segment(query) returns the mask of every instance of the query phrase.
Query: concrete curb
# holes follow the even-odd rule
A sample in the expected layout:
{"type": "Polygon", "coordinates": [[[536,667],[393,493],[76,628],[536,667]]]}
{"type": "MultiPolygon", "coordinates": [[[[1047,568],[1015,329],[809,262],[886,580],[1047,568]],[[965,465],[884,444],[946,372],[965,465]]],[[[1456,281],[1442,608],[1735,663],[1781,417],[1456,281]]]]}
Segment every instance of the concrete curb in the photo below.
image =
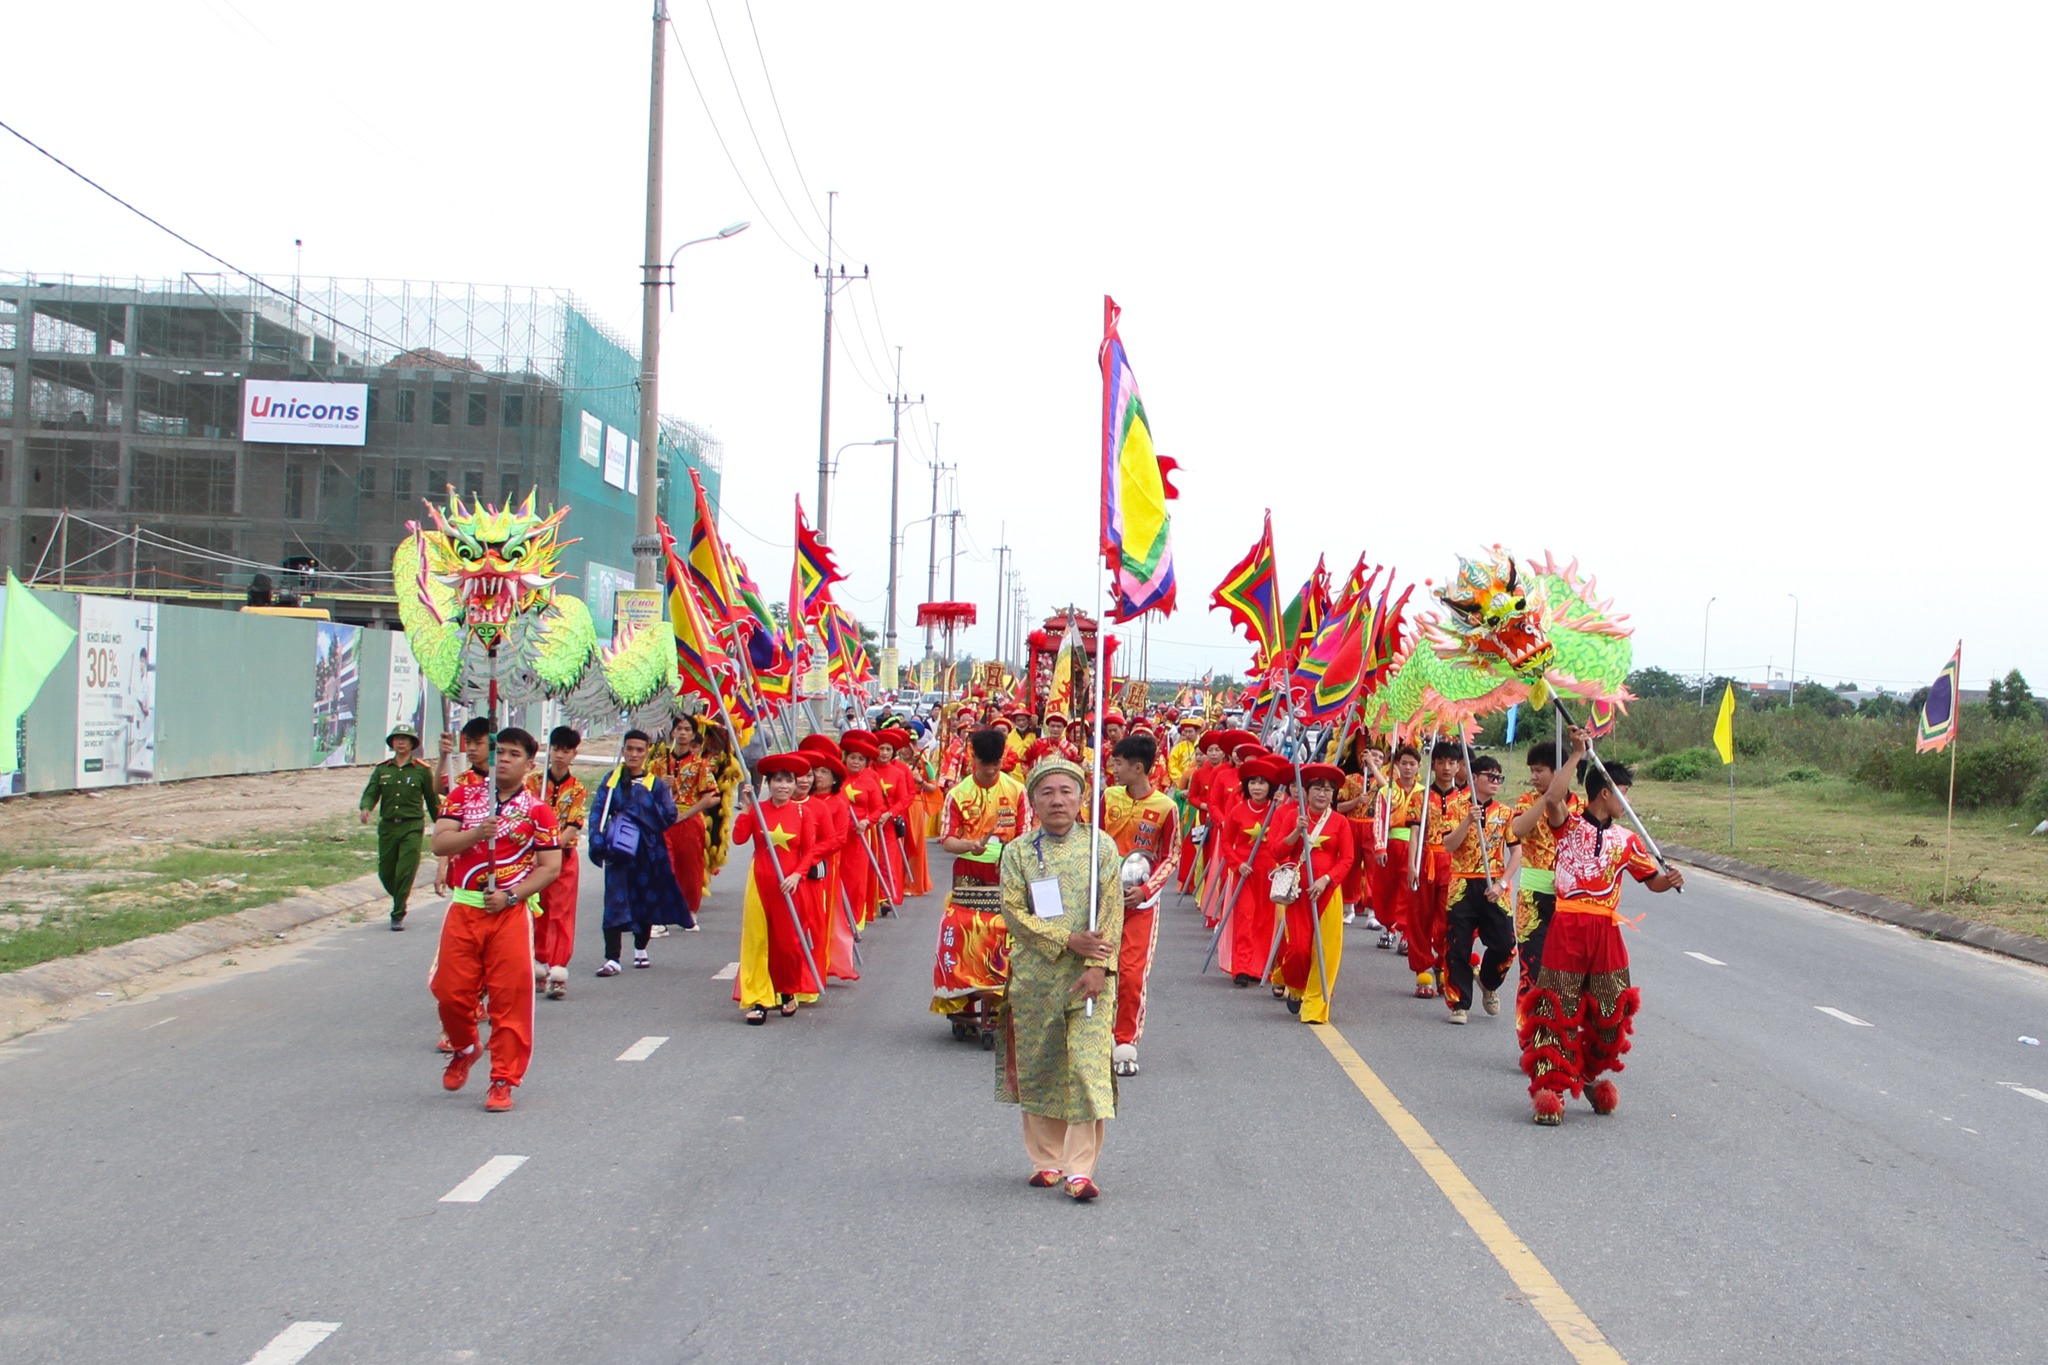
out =
{"type": "Polygon", "coordinates": [[[1800,875],[1761,867],[1724,855],[1664,843],[1664,851],[1675,861],[1713,871],[1725,876],[1944,940],[1960,943],[2048,967],[2048,941],[2032,937],[1800,875]]]}
{"type": "MultiPolygon", "coordinates": [[[[179,928],[0,975],[0,1021],[12,1034],[24,1028],[23,1019],[38,1019],[73,1000],[153,972],[164,970],[278,935],[329,916],[356,911],[388,912],[389,899],[374,873],[299,896],[184,925],[179,928]]],[[[424,887],[431,892],[433,865],[429,858],[415,883],[415,894],[424,887]]]]}

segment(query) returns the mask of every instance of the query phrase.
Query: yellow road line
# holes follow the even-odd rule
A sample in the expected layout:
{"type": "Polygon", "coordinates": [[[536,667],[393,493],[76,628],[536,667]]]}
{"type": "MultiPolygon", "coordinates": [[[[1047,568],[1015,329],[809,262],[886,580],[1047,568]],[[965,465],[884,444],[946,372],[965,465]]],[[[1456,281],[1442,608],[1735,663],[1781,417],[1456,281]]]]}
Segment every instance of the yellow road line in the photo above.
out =
{"type": "Polygon", "coordinates": [[[1423,1168],[1574,1359],[1587,1365],[1626,1365],[1624,1359],[1450,1157],[1336,1029],[1325,1024],[1311,1029],[1406,1149],[1423,1168]]]}

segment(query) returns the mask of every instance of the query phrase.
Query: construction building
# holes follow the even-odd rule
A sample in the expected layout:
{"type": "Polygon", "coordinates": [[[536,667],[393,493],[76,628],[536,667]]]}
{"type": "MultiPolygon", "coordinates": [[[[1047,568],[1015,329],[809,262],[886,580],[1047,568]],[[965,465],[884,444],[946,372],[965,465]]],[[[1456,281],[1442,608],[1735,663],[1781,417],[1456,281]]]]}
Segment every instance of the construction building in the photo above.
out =
{"type": "MultiPolygon", "coordinates": [[[[545,289],[361,280],[283,281],[193,273],[168,281],[0,274],[0,558],[26,581],[239,606],[257,573],[347,621],[391,624],[391,553],[428,498],[443,499],[447,488],[495,503],[538,489],[542,507],[570,504],[564,590],[582,594],[606,631],[616,590],[631,587],[639,421],[637,353],[566,293],[545,289]],[[297,425],[271,419],[288,412],[309,419],[297,425]]],[[[664,418],[658,460],[658,507],[681,535],[694,506],[684,463],[697,468],[715,505],[722,461],[718,441],[688,423],[664,418]]]]}

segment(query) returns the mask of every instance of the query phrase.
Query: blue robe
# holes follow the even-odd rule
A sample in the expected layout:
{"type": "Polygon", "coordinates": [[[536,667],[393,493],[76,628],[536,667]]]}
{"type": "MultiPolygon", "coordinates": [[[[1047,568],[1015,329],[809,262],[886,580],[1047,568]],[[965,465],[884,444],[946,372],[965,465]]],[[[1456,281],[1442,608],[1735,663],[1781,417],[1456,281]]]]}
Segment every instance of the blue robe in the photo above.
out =
{"type": "Polygon", "coordinates": [[[598,786],[590,801],[588,845],[590,861],[604,869],[604,929],[643,931],[655,924],[694,925],[693,920],[674,877],[665,840],[665,831],[679,819],[669,784],[658,778],[625,779],[622,770],[615,769],[598,786]],[[639,827],[639,844],[630,856],[612,852],[619,821],[630,821],[639,827]]]}

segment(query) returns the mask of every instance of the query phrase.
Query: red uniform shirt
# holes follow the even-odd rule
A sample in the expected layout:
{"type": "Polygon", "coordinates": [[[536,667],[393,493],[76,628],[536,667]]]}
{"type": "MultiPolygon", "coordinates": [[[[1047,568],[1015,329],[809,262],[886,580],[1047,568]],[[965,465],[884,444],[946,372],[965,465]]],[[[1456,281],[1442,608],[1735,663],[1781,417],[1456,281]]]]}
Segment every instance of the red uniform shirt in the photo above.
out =
{"type": "MultiPolygon", "coordinates": [[[[495,866],[497,888],[517,895],[517,885],[536,868],[539,852],[558,848],[558,827],[554,811],[534,793],[522,790],[501,804],[496,836],[453,856],[450,865],[450,883],[460,889],[483,892],[495,866]]],[[[458,781],[442,808],[441,819],[456,819],[464,830],[477,828],[491,818],[491,788],[484,783],[458,781]]]]}
{"type": "Polygon", "coordinates": [[[1556,892],[1560,908],[1603,911],[1611,918],[1617,916],[1625,873],[1647,883],[1660,871],[1634,832],[1618,825],[1602,829],[1582,815],[1573,815],[1556,831],[1555,856],[1556,892]]]}
{"type": "Polygon", "coordinates": [[[805,809],[792,800],[781,806],[766,801],[742,811],[734,823],[733,836],[736,844],[752,840],[755,848],[751,880],[764,905],[775,906],[782,902],[776,874],[778,865],[782,876],[800,873],[814,862],[806,835],[805,809]]]}

